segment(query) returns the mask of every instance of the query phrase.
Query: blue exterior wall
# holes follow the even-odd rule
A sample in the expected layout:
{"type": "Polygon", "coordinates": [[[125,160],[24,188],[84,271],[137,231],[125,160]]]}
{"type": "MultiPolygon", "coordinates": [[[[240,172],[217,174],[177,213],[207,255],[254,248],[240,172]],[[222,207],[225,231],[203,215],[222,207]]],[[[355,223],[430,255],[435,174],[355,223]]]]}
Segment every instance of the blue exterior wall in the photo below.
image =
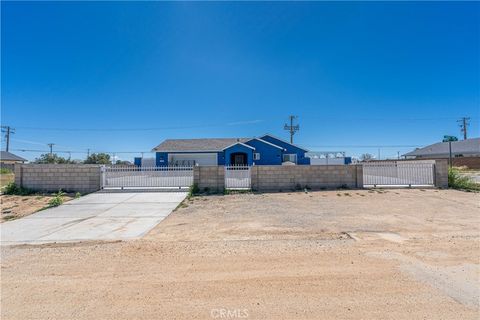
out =
{"type": "Polygon", "coordinates": [[[134,165],[140,167],[142,162],[142,158],[140,157],[135,157],[134,160],[134,165]]]}
{"type": "Polygon", "coordinates": [[[157,152],[156,155],[156,166],[168,166],[168,153],[164,152],[157,152]]]}
{"type": "Polygon", "coordinates": [[[261,139],[269,142],[279,146],[285,149],[284,154],[297,154],[297,164],[300,165],[310,165],[310,158],[306,157],[305,155],[306,151],[290,144],[277,139],[268,135],[264,135],[266,136],[261,137],[261,139]]]}
{"type": "Polygon", "coordinates": [[[230,157],[232,153],[242,152],[247,154],[247,164],[252,166],[253,162],[253,154],[254,150],[240,144],[236,144],[224,150],[224,164],[230,165],[230,157]]]}
{"type": "Polygon", "coordinates": [[[254,139],[244,143],[251,146],[255,148],[255,153],[260,153],[260,160],[253,160],[255,165],[281,165],[282,161],[282,156],[283,150],[270,145],[258,140],[254,139]]]}

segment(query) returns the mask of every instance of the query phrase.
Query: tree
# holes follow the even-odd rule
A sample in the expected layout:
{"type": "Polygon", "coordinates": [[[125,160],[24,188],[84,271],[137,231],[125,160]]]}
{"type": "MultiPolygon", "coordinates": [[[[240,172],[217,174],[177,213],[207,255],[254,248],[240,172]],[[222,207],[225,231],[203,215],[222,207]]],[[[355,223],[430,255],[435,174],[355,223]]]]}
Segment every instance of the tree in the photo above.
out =
{"type": "Polygon", "coordinates": [[[115,164],[117,165],[121,165],[128,166],[133,164],[129,161],[119,160],[117,160],[115,164]]]}
{"type": "Polygon", "coordinates": [[[372,154],[366,153],[364,155],[363,153],[360,157],[360,160],[363,161],[369,161],[374,159],[374,156],[372,154]]]}
{"type": "Polygon", "coordinates": [[[453,136],[445,135],[443,139],[443,142],[456,141],[458,141],[458,138],[455,136],[453,136]]]}
{"type": "Polygon", "coordinates": [[[110,155],[109,155],[105,153],[92,153],[91,155],[87,157],[87,159],[83,162],[86,164],[111,164],[110,155]]]}
{"type": "Polygon", "coordinates": [[[34,163],[41,164],[69,164],[74,163],[74,162],[68,159],[66,159],[54,153],[51,154],[49,153],[45,154],[43,154],[38,158],[35,159],[34,163]]]}

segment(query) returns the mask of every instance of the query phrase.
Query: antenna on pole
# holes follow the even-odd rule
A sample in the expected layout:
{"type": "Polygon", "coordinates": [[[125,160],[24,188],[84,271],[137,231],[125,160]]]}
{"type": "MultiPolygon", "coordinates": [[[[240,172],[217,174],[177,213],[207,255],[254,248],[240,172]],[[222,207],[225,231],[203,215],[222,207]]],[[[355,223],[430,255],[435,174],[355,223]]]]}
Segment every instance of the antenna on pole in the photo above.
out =
{"type": "Polygon", "coordinates": [[[293,144],[293,137],[296,132],[299,131],[300,128],[298,124],[296,125],[293,124],[294,120],[298,118],[298,117],[294,115],[289,115],[290,125],[287,124],[287,122],[284,126],[284,130],[286,130],[290,132],[290,143],[293,144]]]}

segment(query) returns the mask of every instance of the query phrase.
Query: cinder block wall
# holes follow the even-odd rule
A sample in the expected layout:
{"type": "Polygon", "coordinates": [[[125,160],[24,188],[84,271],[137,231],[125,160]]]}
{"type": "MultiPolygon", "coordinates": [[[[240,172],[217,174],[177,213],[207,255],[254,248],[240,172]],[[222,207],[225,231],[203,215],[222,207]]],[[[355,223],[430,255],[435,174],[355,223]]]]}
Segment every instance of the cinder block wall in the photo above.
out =
{"type": "Polygon", "coordinates": [[[252,166],[252,189],[259,191],[278,191],[293,190],[299,188],[309,188],[313,189],[332,188],[346,187],[351,188],[362,188],[363,184],[362,167],[355,165],[312,165],[308,166],[252,166]]]}
{"type": "Polygon", "coordinates": [[[439,160],[435,160],[435,186],[439,188],[448,188],[448,171],[449,167],[447,159],[443,159],[439,160]]]}
{"type": "Polygon", "coordinates": [[[200,191],[205,191],[206,189],[213,192],[223,192],[225,185],[225,170],[223,166],[194,166],[194,183],[199,187],[200,191]]]}
{"type": "Polygon", "coordinates": [[[65,164],[15,164],[15,182],[18,186],[22,186],[32,190],[48,192],[55,192],[61,190],[68,192],[93,192],[100,189],[101,165],[87,165],[65,164]]]}

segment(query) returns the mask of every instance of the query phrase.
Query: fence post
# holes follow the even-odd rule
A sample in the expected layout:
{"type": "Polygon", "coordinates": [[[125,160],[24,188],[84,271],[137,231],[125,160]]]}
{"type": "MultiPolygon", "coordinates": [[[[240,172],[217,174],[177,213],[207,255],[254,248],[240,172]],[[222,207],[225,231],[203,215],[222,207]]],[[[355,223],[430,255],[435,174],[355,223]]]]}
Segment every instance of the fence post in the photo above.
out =
{"type": "Polygon", "coordinates": [[[434,177],[434,183],[436,187],[441,188],[448,188],[448,168],[449,170],[448,160],[444,159],[437,159],[439,160],[435,160],[434,168],[435,172],[434,177]]]}
{"type": "Polygon", "coordinates": [[[103,190],[105,185],[105,172],[106,168],[105,165],[101,165],[103,166],[100,166],[100,189],[103,190]]]}
{"type": "Polygon", "coordinates": [[[17,186],[22,187],[23,185],[23,164],[15,163],[14,166],[14,181],[17,186]]]}
{"type": "Polygon", "coordinates": [[[363,165],[359,164],[357,164],[356,167],[356,188],[363,188],[363,165]]]}

